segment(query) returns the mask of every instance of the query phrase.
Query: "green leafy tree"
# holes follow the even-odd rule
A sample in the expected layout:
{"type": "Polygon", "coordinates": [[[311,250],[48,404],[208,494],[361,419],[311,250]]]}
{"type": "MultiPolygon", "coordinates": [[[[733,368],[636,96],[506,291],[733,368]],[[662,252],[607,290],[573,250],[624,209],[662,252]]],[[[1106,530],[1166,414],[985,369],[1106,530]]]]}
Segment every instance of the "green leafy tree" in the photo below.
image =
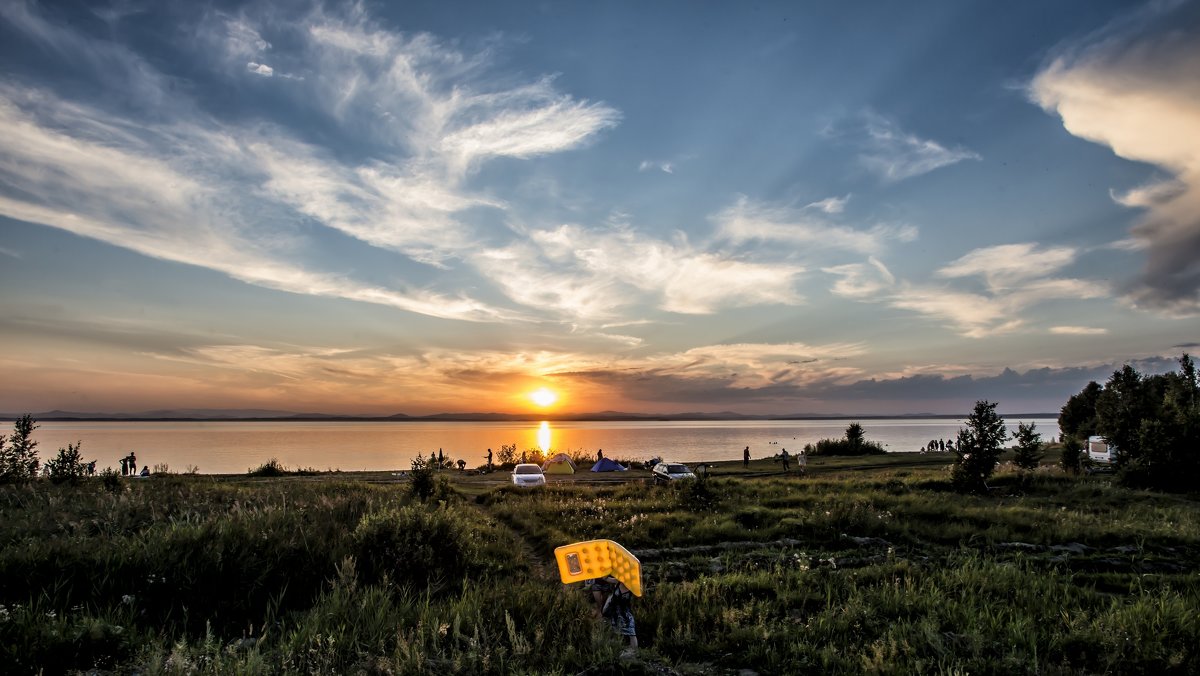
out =
{"type": "Polygon", "coordinates": [[[30,414],[26,414],[15,421],[12,435],[7,439],[7,444],[0,446],[0,482],[23,482],[37,477],[39,461],[36,449],[38,442],[32,439],[32,433],[38,427],[30,414]]]}
{"type": "Polygon", "coordinates": [[[1079,439],[1073,436],[1067,436],[1064,438],[1060,461],[1060,465],[1065,473],[1077,474],[1081,471],[1083,464],[1083,446],[1079,439]]]}
{"type": "Polygon", "coordinates": [[[1097,434],[1097,421],[1096,406],[1103,388],[1098,382],[1091,381],[1078,393],[1070,397],[1060,411],[1058,422],[1061,433],[1065,436],[1073,436],[1084,438],[1097,434]]]}
{"type": "Polygon", "coordinates": [[[994,471],[999,459],[1002,444],[1008,436],[1004,421],[995,411],[997,403],[985,401],[977,401],[972,414],[966,419],[967,426],[958,432],[958,441],[954,450],[957,456],[952,475],[953,482],[960,491],[969,492],[985,492],[987,488],[987,481],[994,471]]]}
{"type": "Polygon", "coordinates": [[[1014,462],[1019,468],[1029,471],[1035,470],[1044,455],[1042,444],[1041,434],[1036,431],[1036,423],[1019,423],[1017,432],[1015,436],[1016,446],[1014,462]]]}
{"type": "Polygon", "coordinates": [[[65,448],[59,448],[57,456],[53,459],[46,462],[44,469],[46,476],[56,483],[70,482],[75,483],[87,474],[87,463],[83,462],[81,451],[82,442],[80,441],[75,444],[70,444],[65,448]]]}
{"type": "Polygon", "coordinates": [[[1131,365],[1126,365],[1110,377],[1097,400],[1097,432],[1109,443],[1117,447],[1127,460],[1140,457],[1139,435],[1143,420],[1156,418],[1146,380],[1131,365]]]}

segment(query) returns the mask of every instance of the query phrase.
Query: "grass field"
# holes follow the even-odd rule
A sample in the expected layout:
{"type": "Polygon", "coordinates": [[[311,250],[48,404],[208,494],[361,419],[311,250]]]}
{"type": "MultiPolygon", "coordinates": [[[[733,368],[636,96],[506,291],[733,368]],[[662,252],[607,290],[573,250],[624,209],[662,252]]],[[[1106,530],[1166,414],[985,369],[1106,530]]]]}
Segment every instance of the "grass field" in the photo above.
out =
{"type": "Polygon", "coordinates": [[[413,499],[406,481],[389,473],[331,474],[269,478],[185,476],[59,485],[0,486],[0,662],[8,673],[99,671],[117,673],[739,673],[1152,673],[1200,673],[1200,502],[1194,497],[1138,492],[1113,486],[1107,477],[1069,477],[1048,466],[1027,477],[1002,469],[987,496],[961,496],[949,490],[948,455],[899,455],[811,459],[807,476],[785,475],[770,461],[716,464],[707,480],[654,487],[644,469],[603,477],[584,472],[531,491],[507,486],[507,474],[442,473],[448,481],[427,504],[413,499]],[[619,638],[594,615],[582,591],[558,582],[552,553],[555,546],[589,538],[613,538],[642,559],[646,594],[634,604],[641,650],[623,658],[619,638]]]}

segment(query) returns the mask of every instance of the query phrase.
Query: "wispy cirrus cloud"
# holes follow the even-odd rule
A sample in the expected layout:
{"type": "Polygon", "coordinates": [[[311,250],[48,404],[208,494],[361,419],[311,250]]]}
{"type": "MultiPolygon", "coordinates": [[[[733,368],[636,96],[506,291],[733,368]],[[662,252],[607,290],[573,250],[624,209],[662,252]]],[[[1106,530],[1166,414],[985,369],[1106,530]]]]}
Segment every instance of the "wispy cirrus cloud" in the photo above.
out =
{"type": "Polygon", "coordinates": [[[1193,3],[1153,3],[1080,42],[1063,47],[1029,83],[1029,96],[1038,106],[1061,117],[1065,130],[1076,136],[1109,146],[1118,156],[1155,165],[1170,174],[1170,178],[1113,195],[1115,201],[1146,212],[1130,233],[1146,252],[1146,265],[1141,275],[1124,289],[1128,300],[1135,305],[1181,315],[1200,313],[1200,171],[1200,84],[1195,75],[1200,69],[1200,46],[1194,38],[1200,23],[1200,12],[1193,3]]]}
{"type": "Polygon", "coordinates": [[[857,263],[823,268],[824,272],[838,277],[831,289],[835,294],[854,299],[886,303],[893,307],[913,311],[949,325],[965,337],[980,338],[1014,331],[1026,324],[1025,312],[1035,305],[1055,299],[1093,299],[1107,297],[1111,292],[1104,282],[1050,276],[1075,261],[1076,250],[1065,247],[1040,248],[1029,243],[978,248],[934,271],[935,277],[963,282],[982,281],[981,288],[967,289],[899,281],[878,259],[870,259],[868,264],[857,263]]]}
{"type": "Polygon", "coordinates": [[[473,261],[509,295],[526,306],[551,307],[583,321],[606,321],[618,317],[620,309],[645,301],[665,311],[689,314],[706,314],[731,305],[784,303],[797,304],[802,298],[794,289],[795,278],[804,271],[799,265],[751,263],[726,255],[693,247],[685,242],[670,242],[650,237],[622,224],[599,229],[566,224],[554,229],[529,232],[529,241],[475,255],[473,261]]]}
{"type": "Polygon", "coordinates": [[[914,177],[967,160],[983,160],[979,154],[961,147],[949,148],[934,140],[921,138],[903,130],[893,121],[879,115],[871,113],[866,115],[865,136],[862,142],[863,149],[858,158],[865,167],[886,181],[893,182],[914,177]]]}
{"type": "MultiPolygon", "coordinates": [[[[715,215],[713,219],[717,227],[717,237],[736,243],[755,241],[775,241],[801,246],[808,250],[839,250],[871,255],[881,253],[890,242],[911,242],[917,238],[918,230],[910,225],[878,224],[863,230],[832,222],[825,217],[816,215],[809,207],[798,209],[755,202],[741,195],[734,204],[715,215]]],[[[827,213],[837,213],[842,206],[835,201],[818,210],[827,213]],[[829,206],[837,207],[830,212],[829,206]]]]}
{"type": "MultiPolygon", "coordinates": [[[[0,140],[0,213],[13,218],[53,226],[155,257],[210,268],[250,283],[297,293],[348,298],[440,317],[477,320],[518,317],[452,289],[439,290],[402,282],[385,285],[355,280],[352,272],[323,268],[314,254],[321,244],[308,228],[312,223],[421,262],[445,268],[477,249],[475,233],[457,215],[473,207],[505,208],[501,201],[476,195],[464,185],[470,172],[494,157],[524,158],[576,148],[620,117],[612,108],[555,92],[551,78],[497,87],[489,82],[487,54],[466,54],[423,34],[404,35],[375,26],[360,7],[342,17],[317,10],[300,23],[275,28],[291,31],[288,59],[310,63],[314,77],[295,81],[295,100],[329,116],[333,132],[372,149],[368,156],[346,156],[305,140],[282,124],[218,121],[185,95],[167,94],[167,79],[145,60],[128,49],[50,22],[33,7],[6,4],[0,16],[69,56],[92,55],[120,65],[127,78],[111,78],[115,88],[154,113],[143,120],[98,105],[78,103],[49,91],[9,84],[0,89],[0,120],[12,133],[0,140]]],[[[280,74],[254,57],[273,48],[247,18],[216,17],[210,31],[225,52],[211,64],[220,67],[236,57],[255,75],[280,74]]]]}

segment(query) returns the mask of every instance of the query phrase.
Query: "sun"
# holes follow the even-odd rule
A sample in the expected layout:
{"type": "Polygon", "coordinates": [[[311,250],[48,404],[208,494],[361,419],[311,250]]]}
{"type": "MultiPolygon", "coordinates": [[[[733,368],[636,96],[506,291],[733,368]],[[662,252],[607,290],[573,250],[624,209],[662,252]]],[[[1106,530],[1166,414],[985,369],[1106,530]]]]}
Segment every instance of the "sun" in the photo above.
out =
{"type": "Polygon", "coordinates": [[[547,407],[555,403],[558,399],[558,395],[547,388],[543,387],[531,392],[528,396],[538,407],[547,407]]]}

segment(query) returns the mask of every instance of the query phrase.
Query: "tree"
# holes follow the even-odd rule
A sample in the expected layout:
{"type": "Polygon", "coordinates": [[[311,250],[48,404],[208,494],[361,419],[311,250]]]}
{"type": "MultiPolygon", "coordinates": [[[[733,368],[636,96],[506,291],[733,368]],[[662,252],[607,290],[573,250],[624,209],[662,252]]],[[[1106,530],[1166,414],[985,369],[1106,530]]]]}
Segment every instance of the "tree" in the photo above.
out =
{"type": "Polygon", "coordinates": [[[87,473],[87,464],[82,461],[81,447],[82,442],[80,441],[73,445],[69,443],[66,448],[59,448],[57,457],[45,463],[44,472],[54,483],[70,482],[75,483],[87,473]]]}
{"type": "Polygon", "coordinates": [[[1017,442],[1014,461],[1019,468],[1029,471],[1035,470],[1044,455],[1042,448],[1041,434],[1036,431],[1036,423],[1019,423],[1015,441],[1017,442]]]}
{"type": "Polygon", "coordinates": [[[1098,382],[1091,381],[1078,394],[1071,396],[1061,410],[1058,419],[1058,423],[1061,433],[1065,436],[1074,436],[1082,438],[1097,434],[1097,422],[1096,405],[1103,388],[1098,382]]]}
{"type": "Polygon", "coordinates": [[[1200,479],[1200,383],[1193,360],[1186,353],[1181,356],[1179,372],[1144,376],[1128,365],[1113,373],[1096,399],[1096,432],[1116,449],[1117,475],[1122,484],[1170,490],[1193,490],[1200,479]]]}
{"type": "Polygon", "coordinates": [[[1097,420],[1097,431],[1108,443],[1117,447],[1127,460],[1139,457],[1138,436],[1143,420],[1155,417],[1144,379],[1134,368],[1127,364],[1121,369],[1114,372],[1107,382],[1097,400],[1096,408],[1097,420]]]}
{"type": "Polygon", "coordinates": [[[516,451],[517,445],[515,444],[503,445],[497,456],[500,466],[514,464],[516,460],[516,451]]]}
{"type": "Polygon", "coordinates": [[[1060,462],[1063,471],[1072,474],[1077,474],[1082,470],[1083,452],[1083,445],[1075,436],[1066,436],[1064,439],[1060,462]]]}
{"type": "Polygon", "coordinates": [[[854,422],[849,425],[845,432],[845,438],[850,448],[855,451],[859,449],[865,440],[865,430],[861,424],[854,422]]]}
{"type": "Polygon", "coordinates": [[[39,462],[36,449],[38,442],[32,439],[32,433],[38,427],[29,413],[15,420],[12,436],[8,438],[8,443],[0,448],[0,482],[23,482],[37,477],[39,462]]]}
{"type": "Polygon", "coordinates": [[[1004,421],[995,411],[997,403],[985,401],[977,401],[972,414],[966,419],[967,426],[958,432],[958,441],[954,450],[957,456],[952,475],[953,483],[963,492],[985,492],[987,488],[987,481],[993,473],[998,462],[1002,444],[1008,436],[1004,421]]]}

